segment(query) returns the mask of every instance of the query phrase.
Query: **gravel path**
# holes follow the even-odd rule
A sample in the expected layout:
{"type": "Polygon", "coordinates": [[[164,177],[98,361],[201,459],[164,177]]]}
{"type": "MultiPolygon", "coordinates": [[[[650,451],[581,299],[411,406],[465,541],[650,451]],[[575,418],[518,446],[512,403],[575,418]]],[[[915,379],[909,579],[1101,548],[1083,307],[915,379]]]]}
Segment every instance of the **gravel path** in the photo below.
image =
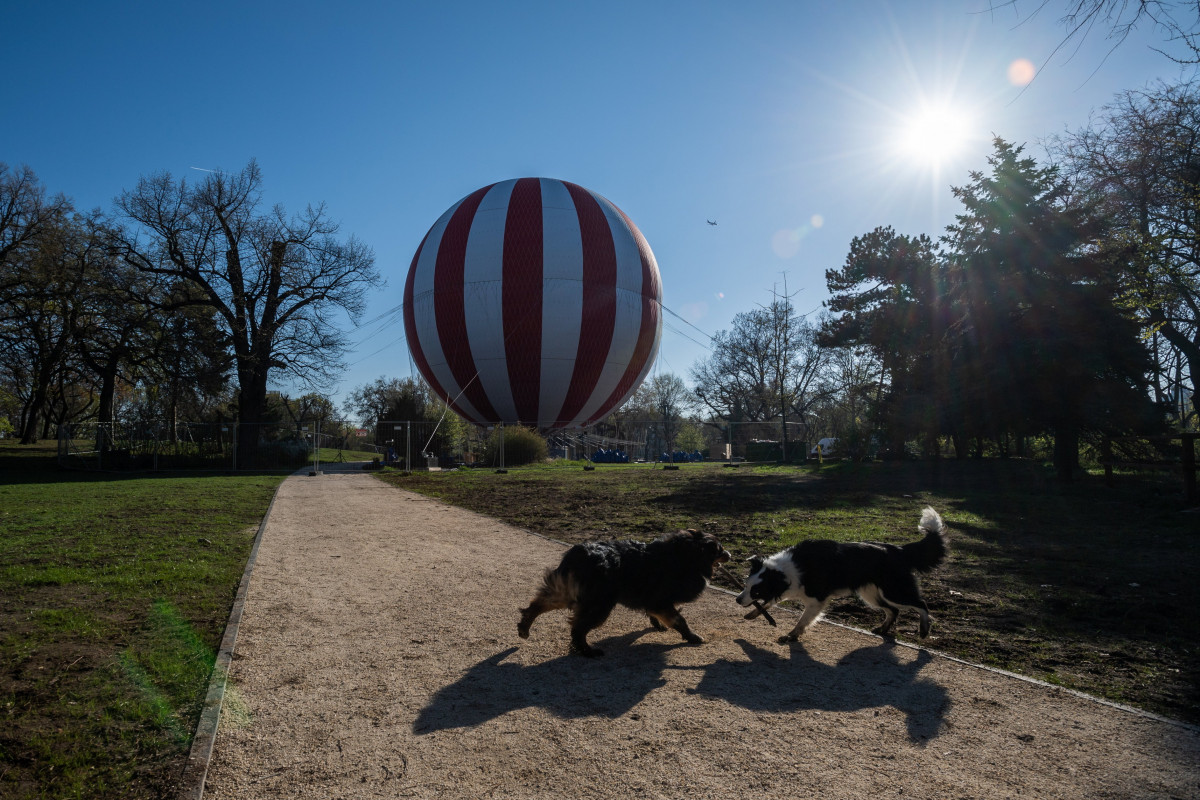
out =
{"type": "MultiPolygon", "coordinates": [[[[539,619],[526,642],[516,637],[517,610],[529,602],[542,569],[557,563],[564,546],[490,519],[390,487],[361,471],[292,476],[282,484],[264,530],[252,574],[204,795],[213,800],[264,798],[792,798],[1180,798],[1200,798],[1200,734],[1197,730],[830,624],[817,624],[797,646],[776,645],[777,632],[760,619],[746,622],[730,596],[714,589],[683,610],[692,628],[709,641],[702,646],[684,646],[675,632],[654,633],[640,615],[620,609],[591,638],[608,653],[595,661],[567,655],[566,613],[556,611],[539,619]]],[[[912,629],[917,619],[909,613],[899,623],[912,629]]],[[[780,609],[780,628],[792,624],[780,609]]]]}

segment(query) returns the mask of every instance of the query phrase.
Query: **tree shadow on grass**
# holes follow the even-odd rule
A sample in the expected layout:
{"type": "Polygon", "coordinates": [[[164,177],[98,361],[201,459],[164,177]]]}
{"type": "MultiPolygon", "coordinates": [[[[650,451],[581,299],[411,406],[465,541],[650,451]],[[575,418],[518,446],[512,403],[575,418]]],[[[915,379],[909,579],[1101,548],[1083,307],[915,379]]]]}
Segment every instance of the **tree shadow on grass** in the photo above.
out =
{"type": "Polygon", "coordinates": [[[763,649],[740,639],[736,641],[750,661],[723,659],[703,668],[704,676],[692,692],[755,711],[781,713],[804,711],[848,712],[889,707],[897,709],[905,715],[908,735],[913,742],[922,744],[940,734],[950,700],[945,688],[919,673],[934,658],[922,649],[910,663],[901,663],[897,655],[897,645],[890,641],[852,651],[831,666],[813,659],[801,644],[792,645],[789,652],[763,649]]]}
{"type": "Polygon", "coordinates": [[[461,678],[439,690],[417,716],[413,726],[414,733],[421,735],[452,728],[472,728],[512,711],[528,707],[539,707],[564,720],[588,717],[618,718],[631,710],[651,691],[665,684],[666,653],[671,649],[686,644],[644,643],[632,648],[633,642],[649,631],[639,631],[597,642],[607,655],[594,659],[567,655],[530,666],[505,660],[519,649],[511,647],[474,665],[461,678]]]}

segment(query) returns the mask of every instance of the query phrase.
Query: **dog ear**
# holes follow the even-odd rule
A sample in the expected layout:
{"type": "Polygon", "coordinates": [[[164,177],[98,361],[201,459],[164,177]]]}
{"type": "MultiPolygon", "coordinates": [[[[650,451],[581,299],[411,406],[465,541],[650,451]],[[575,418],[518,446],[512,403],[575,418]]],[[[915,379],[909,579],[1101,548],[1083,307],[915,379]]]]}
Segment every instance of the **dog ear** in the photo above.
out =
{"type": "Polygon", "coordinates": [[[752,571],[757,571],[762,568],[764,561],[762,556],[756,554],[749,557],[748,561],[751,565],[752,571]]]}

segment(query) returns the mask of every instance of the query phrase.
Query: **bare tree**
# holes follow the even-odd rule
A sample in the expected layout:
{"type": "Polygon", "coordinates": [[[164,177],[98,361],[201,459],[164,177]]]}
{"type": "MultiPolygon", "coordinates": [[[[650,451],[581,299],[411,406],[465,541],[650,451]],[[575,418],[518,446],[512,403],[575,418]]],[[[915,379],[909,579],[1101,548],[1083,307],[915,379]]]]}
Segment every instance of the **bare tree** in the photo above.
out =
{"type": "Polygon", "coordinates": [[[648,448],[650,444],[650,432],[654,422],[655,414],[650,393],[650,381],[644,381],[620,407],[613,410],[604,421],[594,426],[595,432],[603,436],[610,436],[622,441],[640,441],[648,448]]]}
{"type": "Polygon", "coordinates": [[[31,246],[39,235],[71,210],[70,203],[60,195],[50,200],[46,199],[45,190],[31,168],[27,167],[13,169],[0,161],[0,292],[20,281],[9,268],[10,260],[22,248],[31,246]]]}
{"type": "MultiPolygon", "coordinates": [[[[213,308],[230,338],[239,387],[238,402],[241,423],[258,423],[266,408],[268,380],[272,370],[282,370],[311,386],[322,387],[341,366],[340,357],[347,343],[334,318],[341,311],[356,320],[364,308],[366,291],[380,282],[371,249],[352,237],[340,241],[338,224],[328,219],[323,203],[290,218],[280,206],[262,209],[262,175],[254,160],[238,173],[213,172],[195,186],[164,173],[141,179],[134,190],[125,192],[116,200],[117,209],[136,227],[121,247],[127,261],[144,272],[185,283],[191,290],[163,303],[164,311],[199,303],[213,308]]],[[[256,452],[259,432],[253,424],[240,425],[239,447],[244,459],[256,452]]]]}
{"type": "Polygon", "coordinates": [[[693,366],[691,374],[697,397],[717,418],[735,422],[768,420],[778,415],[778,408],[773,402],[773,359],[775,351],[772,340],[772,318],[761,309],[736,314],[731,331],[720,330],[712,339],[711,355],[693,366]]]}
{"type": "Polygon", "coordinates": [[[671,373],[662,373],[654,376],[646,382],[647,391],[668,452],[673,452],[675,448],[675,440],[684,421],[684,416],[692,397],[682,379],[671,373]]]}
{"type": "MultiPolygon", "coordinates": [[[[1167,42],[1181,44],[1187,55],[1182,57],[1160,50],[1167,57],[1179,63],[1200,63],[1200,3],[1195,0],[1176,2],[1165,0],[1068,0],[1064,3],[1050,0],[1035,0],[1024,5],[1033,9],[1025,18],[1029,19],[1051,8],[1059,8],[1062,13],[1060,20],[1067,32],[1056,50],[1061,50],[1099,32],[1113,42],[1112,49],[1116,50],[1139,26],[1150,26],[1159,31],[1167,42]]],[[[992,12],[1008,6],[1021,14],[1022,4],[1019,0],[998,0],[989,7],[992,12]]]]}
{"type": "Polygon", "coordinates": [[[64,214],[57,219],[41,225],[37,235],[9,252],[3,267],[9,282],[0,302],[0,366],[21,403],[19,433],[23,444],[35,443],[47,430],[56,387],[59,395],[65,397],[67,389],[63,374],[69,367],[77,377],[74,333],[86,305],[82,300],[89,281],[88,258],[81,250],[77,227],[64,214]]]}
{"type": "Polygon", "coordinates": [[[318,392],[310,392],[294,398],[285,393],[268,393],[272,400],[276,400],[287,415],[298,434],[306,424],[311,423],[323,425],[328,421],[336,420],[335,408],[333,402],[326,396],[318,392]]]}
{"type": "Polygon", "coordinates": [[[802,417],[816,397],[819,376],[829,354],[817,345],[815,328],[805,319],[797,315],[789,300],[778,299],[769,306],[735,315],[731,331],[720,331],[713,337],[711,355],[694,366],[691,374],[698,399],[717,418],[734,422],[775,420],[784,415],[790,418],[802,417]]]}
{"type": "Polygon", "coordinates": [[[15,401],[17,427],[24,442],[36,441],[39,429],[38,420],[50,403],[50,387],[57,369],[67,353],[67,328],[63,326],[62,306],[48,297],[59,278],[47,276],[58,271],[38,253],[45,241],[61,228],[71,211],[70,203],[60,195],[48,200],[44,189],[31,167],[12,168],[0,161],[0,350],[0,369],[15,401]]]}
{"type": "Polygon", "coordinates": [[[98,384],[97,419],[100,423],[113,423],[118,383],[132,384],[137,381],[140,368],[156,357],[155,341],[160,335],[162,320],[147,299],[155,293],[153,281],[115,256],[110,246],[114,231],[99,213],[77,216],[70,243],[69,254],[80,276],[77,303],[80,311],[72,317],[75,352],[98,384]]]}
{"type": "Polygon", "coordinates": [[[425,419],[434,401],[424,383],[411,377],[403,378],[389,378],[382,376],[374,381],[354,388],[343,405],[345,415],[357,417],[364,426],[372,426],[379,420],[400,421],[425,419]]]}
{"type": "MultiPolygon", "coordinates": [[[[141,361],[137,379],[145,394],[143,413],[150,419],[169,420],[172,438],[182,414],[197,419],[204,417],[213,407],[229,400],[228,387],[232,363],[231,351],[226,334],[211,307],[204,305],[183,305],[168,314],[153,313],[150,329],[154,332],[151,357],[141,361]]],[[[178,281],[169,291],[172,295],[196,290],[178,281]]],[[[153,306],[142,302],[139,307],[153,306]]]]}
{"type": "Polygon", "coordinates": [[[826,360],[821,377],[821,390],[815,393],[813,402],[807,407],[804,419],[810,440],[815,442],[827,437],[838,439],[838,449],[857,458],[865,454],[874,428],[882,368],[878,356],[867,347],[825,347],[826,360]]]}
{"type": "Polygon", "coordinates": [[[1162,85],[1149,90],[1125,92],[1093,118],[1087,129],[1055,139],[1050,148],[1074,182],[1079,202],[1096,203],[1112,227],[1105,246],[1121,266],[1120,275],[1123,298],[1152,336],[1161,400],[1181,397],[1200,381],[1200,197],[1196,194],[1200,176],[1200,84],[1162,85]]]}

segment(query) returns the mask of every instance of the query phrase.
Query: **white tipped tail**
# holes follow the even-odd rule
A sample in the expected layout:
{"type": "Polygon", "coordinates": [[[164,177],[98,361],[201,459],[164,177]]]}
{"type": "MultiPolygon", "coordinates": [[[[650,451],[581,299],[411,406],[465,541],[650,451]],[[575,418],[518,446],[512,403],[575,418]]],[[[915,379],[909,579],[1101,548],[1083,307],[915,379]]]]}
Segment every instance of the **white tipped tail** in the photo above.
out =
{"type": "Polygon", "coordinates": [[[948,550],[944,534],[945,526],[939,514],[931,507],[925,507],[918,527],[924,535],[921,540],[904,545],[901,548],[907,558],[909,566],[916,571],[927,572],[941,564],[945,558],[948,550]]]}
{"type": "Polygon", "coordinates": [[[940,515],[931,507],[926,507],[923,511],[919,525],[919,527],[923,533],[942,533],[945,527],[940,515]]]}

